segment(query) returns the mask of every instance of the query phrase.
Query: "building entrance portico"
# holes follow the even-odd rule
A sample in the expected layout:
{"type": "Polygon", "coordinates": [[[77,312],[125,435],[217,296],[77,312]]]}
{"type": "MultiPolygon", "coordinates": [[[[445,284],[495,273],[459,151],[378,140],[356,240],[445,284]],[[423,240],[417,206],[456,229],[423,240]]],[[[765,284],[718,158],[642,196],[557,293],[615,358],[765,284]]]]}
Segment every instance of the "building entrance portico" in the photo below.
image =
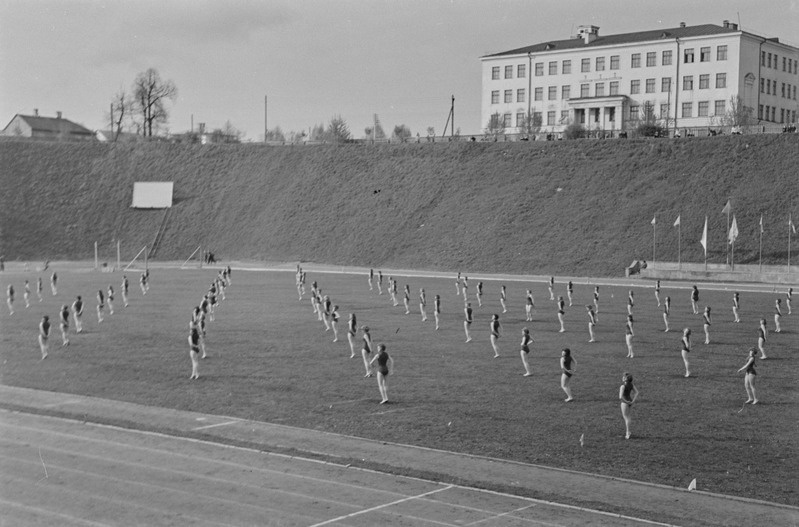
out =
{"type": "Polygon", "coordinates": [[[592,97],[585,98],[571,99],[568,102],[573,112],[575,123],[580,124],[589,130],[624,130],[623,118],[627,97],[623,95],[616,96],[592,97]]]}

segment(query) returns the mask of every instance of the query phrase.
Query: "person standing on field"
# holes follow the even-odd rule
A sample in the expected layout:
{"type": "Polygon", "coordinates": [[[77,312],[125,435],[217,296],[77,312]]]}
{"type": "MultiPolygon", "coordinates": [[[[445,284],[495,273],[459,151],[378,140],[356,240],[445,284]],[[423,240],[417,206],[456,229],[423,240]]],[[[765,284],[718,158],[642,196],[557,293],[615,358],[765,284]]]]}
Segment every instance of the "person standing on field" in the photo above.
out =
{"type": "Polygon", "coordinates": [[[567,397],[564,402],[570,402],[574,400],[572,394],[570,386],[571,378],[574,372],[574,366],[577,362],[571,357],[571,352],[569,348],[563,348],[560,363],[562,373],[561,380],[561,386],[567,397]]]}
{"type": "Polygon", "coordinates": [[[40,346],[42,358],[40,359],[44,360],[48,355],[49,347],[48,342],[50,331],[50,324],[48,315],[44,315],[39,325],[39,334],[38,339],[40,346]]]}
{"type": "Polygon", "coordinates": [[[632,358],[634,357],[632,341],[634,334],[633,325],[634,321],[632,315],[628,315],[626,324],[625,333],[625,339],[628,353],[626,358],[632,358]]]}
{"type": "Polygon", "coordinates": [[[550,296],[550,300],[555,300],[554,293],[554,285],[555,281],[554,276],[551,276],[549,280],[548,287],[549,292],[550,296]]]}
{"type": "Polygon", "coordinates": [[[404,288],[404,293],[403,302],[405,309],[405,314],[408,315],[410,314],[410,309],[409,305],[410,299],[410,289],[408,284],[406,284],[404,288]]]}
{"type": "Polygon", "coordinates": [[[330,324],[332,331],[333,329],[334,337],[333,342],[338,342],[338,331],[337,326],[338,328],[339,315],[338,311],[339,307],[338,305],[334,305],[330,313],[330,324]]]}
{"type": "Polygon", "coordinates": [[[440,313],[441,313],[440,306],[440,295],[436,294],[434,300],[434,307],[435,329],[439,331],[440,313]]]}
{"type": "Polygon", "coordinates": [[[557,307],[557,314],[560,325],[560,329],[559,332],[561,333],[565,332],[564,322],[565,308],[565,303],[562,296],[558,296],[557,307]]]}
{"type": "Polygon", "coordinates": [[[62,346],[69,346],[70,342],[68,337],[69,321],[70,312],[68,304],[63,304],[61,308],[60,315],[60,327],[62,335],[62,346]]]}
{"type": "Polygon", "coordinates": [[[113,286],[109,284],[107,292],[107,299],[109,310],[109,314],[112,315],[114,314],[113,302],[114,298],[114,291],[113,286]]]}
{"type": "Polygon", "coordinates": [[[711,318],[711,310],[710,306],[706,306],[703,315],[703,327],[705,335],[705,343],[706,345],[710,344],[710,332],[709,334],[711,323],[712,323],[711,318]]]}
{"type": "Polygon", "coordinates": [[[476,298],[478,302],[478,307],[482,307],[483,286],[483,282],[479,281],[477,285],[476,292],[476,298]]]}
{"type": "Polygon", "coordinates": [[[633,376],[626,372],[623,375],[622,384],[619,390],[619,396],[622,416],[624,420],[626,432],[625,439],[630,439],[631,435],[630,427],[631,421],[631,408],[639,394],[638,390],[633,383],[633,376]]]}
{"type": "Polygon", "coordinates": [[[13,285],[9,284],[7,288],[7,304],[9,311],[10,316],[14,314],[14,309],[13,307],[15,292],[13,285]]]}
{"type": "Polygon", "coordinates": [[[767,357],[764,350],[764,346],[766,341],[767,333],[766,321],[764,318],[760,318],[760,324],[758,330],[758,348],[761,354],[760,359],[762,360],[767,359],[767,357]]]}
{"type": "Polygon", "coordinates": [[[97,305],[96,309],[98,321],[98,323],[103,323],[103,313],[105,304],[103,291],[98,289],[97,300],[97,305]]]}
{"type": "Polygon", "coordinates": [[[588,326],[589,334],[590,338],[588,342],[591,343],[595,342],[594,329],[597,323],[597,318],[592,306],[590,305],[585,305],[589,319],[588,326]]]}
{"type": "Polygon", "coordinates": [[[685,368],[685,378],[690,377],[690,366],[688,358],[691,349],[690,336],[692,331],[688,328],[684,328],[682,337],[681,342],[682,347],[681,354],[684,362],[685,368]]]}
{"type": "Polygon", "coordinates": [[[372,344],[370,332],[368,325],[362,328],[363,334],[363,343],[361,351],[364,365],[366,370],[365,377],[369,377],[374,376],[370,366],[370,362],[368,358],[372,351],[372,344]]]}
{"type": "Polygon", "coordinates": [[[190,333],[188,339],[190,347],[190,357],[192,365],[192,371],[190,377],[191,380],[199,379],[199,375],[198,371],[199,367],[199,358],[201,337],[198,329],[196,325],[190,323],[190,333]]]}
{"type": "Polygon", "coordinates": [[[569,281],[567,285],[567,295],[569,302],[569,306],[572,306],[573,298],[573,282],[569,281]]]}
{"type": "Polygon", "coordinates": [[[775,311],[774,315],[775,329],[775,333],[781,333],[781,327],[780,322],[782,314],[781,309],[781,299],[777,298],[775,302],[775,311]]]}
{"type": "Polygon", "coordinates": [[[82,330],[82,317],[84,304],[83,303],[81,296],[77,296],[75,300],[72,305],[73,317],[75,322],[76,332],[81,334],[82,330]]]}
{"type": "Polygon", "coordinates": [[[37,294],[39,302],[42,302],[43,298],[42,293],[43,289],[43,285],[41,277],[37,277],[37,294]]]}
{"type": "Polygon", "coordinates": [[[691,299],[692,308],[694,316],[699,314],[698,308],[699,294],[698,289],[696,285],[692,286],[691,299]]]}
{"type": "Polygon", "coordinates": [[[739,312],[740,301],[739,300],[739,293],[735,292],[733,296],[733,304],[732,309],[734,317],[734,322],[736,323],[740,323],[739,312]]]}
{"type": "Polygon", "coordinates": [[[494,353],[494,358],[498,358],[499,356],[498,340],[500,337],[501,329],[501,325],[499,321],[499,317],[497,314],[493,314],[490,326],[490,339],[491,343],[494,353]]]}
{"type": "Polygon", "coordinates": [[[522,339],[521,344],[520,355],[525,371],[523,376],[528,377],[532,375],[527,357],[530,351],[529,345],[532,341],[529,330],[526,326],[522,330],[522,339]]]}
{"type": "Polygon", "coordinates": [[[355,358],[355,353],[354,349],[355,347],[355,338],[357,334],[357,323],[356,316],[353,312],[349,314],[347,336],[351,351],[351,355],[350,358],[355,358]]]}
{"type": "Polygon", "coordinates": [[[23,296],[24,300],[26,309],[30,307],[30,285],[28,280],[27,279],[24,281],[23,296]]]}
{"type": "Polygon", "coordinates": [[[657,279],[654,291],[657,302],[657,307],[661,306],[660,294],[661,288],[661,281],[657,279]]]}
{"type": "Polygon", "coordinates": [[[666,296],[664,303],[664,307],[663,318],[665,326],[664,332],[669,332],[670,329],[669,324],[670,307],[671,301],[670,296],[666,296]]]}
{"type": "Polygon", "coordinates": [[[377,380],[381,398],[380,404],[385,404],[389,402],[387,394],[387,377],[394,368],[393,360],[386,351],[386,346],[383,344],[379,344],[377,348],[377,352],[370,362],[370,366],[377,361],[377,366],[375,369],[377,373],[377,380]]]}
{"type": "Polygon", "coordinates": [[[420,302],[419,306],[420,308],[421,319],[423,322],[427,320],[426,307],[426,296],[424,288],[420,288],[419,296],[420,302]]]}
{"type": "Polygon", "coordinates": [[[750,348],[748,352],[747,362],[737,372],[745,372],[744,381],[745,388],[747,395],[747,399],[744,404],[757,404],[758,400],[756,394],[755,385],[755,381],[757,373],[755,368],[756,364],[757,350],[756,348],[750,348]]]}
{"type": "Polygon", "coordinates": [[[506,301],[507,299],[506,286],[502,284],[500,291],[500,302],[503,309],[503,314],[508,312],[507,311],[506,301]]]}
{"type": "Polygon", "coordinates": [[[128,308],[128,299],[129,285],[129,281],[126,275],[123,275],[121,286],[121,291],[124,307],[128,308]]]}
{"type": "Polygon", "coordinates": [[[526,306],[525,304],[526,320],[528,322],[533,320],[532,315],[532,311],[534,307],[534,300],[533,295],[530,289],[527,289],[526,292],[526,306]]]}
{"type": "Polygon", "coordinates": [[[50,279],[51,291],[53,296],[57,296],[57,285],[58,277],[56,272],[52,272],[50,279]]]}
{"type": "Polygon", "coordinates": [[[464,309],[465,320],[464,321],[464,328],[466,336],[466,343],[470,342],[472,339],[470,335],[470,327],[473,321],[473,311],[470,303],[466,302],[464,309]]]}

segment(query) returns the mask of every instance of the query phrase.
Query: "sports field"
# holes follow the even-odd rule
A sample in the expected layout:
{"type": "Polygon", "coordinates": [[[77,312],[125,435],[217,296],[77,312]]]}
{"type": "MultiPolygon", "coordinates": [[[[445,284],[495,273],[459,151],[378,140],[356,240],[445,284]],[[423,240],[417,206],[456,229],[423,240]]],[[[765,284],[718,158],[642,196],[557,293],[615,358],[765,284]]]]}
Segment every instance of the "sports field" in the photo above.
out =
{"type": "MultiPolygon", "coordinates": [[[[501,313],[498,281],[484,280],[483,308],[478,307],[473,294],[479,276],[469,277],[475,316],[472,343],[464,343],[462,298],[455,296],[454,278],[398,277],[399,287],[411,286],[411,315],[368,288],[366,276],[308,271],[308,286],[314,279],[341,309],[340,338],[337,344],[313,314],[308,295],[298,302],[293,271],[233,271],[233,281],[208,328],[208,358],[200,364],[200,380],[191,382],[187,340],[190,314],[216,275],[216,270],[152,269],[149,294],[138,291],[138,272],[127,273],[131,281],[130,308],[122,308],[118,294],[121,274],[55,267],[59,274],[58,296],[53,297],[46,284],[42,303],[33,291],[30,308],[23,307],[22,284],[26,278],[34,285],[39,273],[14,270],[0,274],[3,291],[12,282],[17,290],[14,316],[0,315],[0,348],[3,384],[99,397],[291,425],[376,439],[490,456],[683,487],[696,477],[701,490],[798,505],[797,354],[799,315],[783,309],[782,334],[769,333],[766,361],[758,361],[758,406],[746,405],[742,376],[735,371],[745,363],[746,349],[756,343],[758,319],[765,316],[772,331],[774,299],[785,296],[784,289],[741,287],[741,324],[731,322],[732,289],[700,284],[701,306],[712,306],[711,345],[703,345],[701,317],[691,314],[688,285],[664,283],[661,297],[672,296],[671,332],[665,334],[651,284],[635,287],[635,359],[625,359],[626,286],[601,285],[597,343],[589,344],[584,304],[591,303],[594,283],[574,278],[574,305],[566,308],[566,333],[561,333],[545,282],[507,281],[508,313],[501,313]],[[354,311],[360,326],[369,325],[375,344],[385,342],[397,368],[389,377],[390,405],[382,405],[374,378],[365,378],[361,358],[351,359],[345,335],[346,317],[354,311]],[[60,349],[57,309],[80,293],[87,302],[83,334],[71,336],[71,346],[60,349]],[[632,439],[626,441],[618,404],[618,389],[623,371],[632,372],[641,394],[633,410],[632,439]],[[575,401],[566,404],[560,386],[559,356],[562,347],[570,347],[577,364],[572,383],[575,401]],[[442,297],[442,329],[420,319],[417,292],[424,286],[430,312],[435,293],[442,297]],[[116,288],[115,313],[99,325],[94,315],[95,294],[111,284],[116,288]],[[36,337],[43,313],[54,321],[50,357],[41,362],[36,337]],[[681,327],[693,329],[692,378],[685,379],[679,343],[681,327]],[[518,352],[522,326],[530,328],[534,341],[529,358],[534,374],[525,378],[518,352]],[[489,319],[496,312],[503,326],[499,358],[494,360],[488,337],[489,319]],[[524,289],[532,289],[536,302],[533,322],[525,322],[524,289]]],[[[559,278],[554,293],[566,297],[565,283],[559,278]]]]}

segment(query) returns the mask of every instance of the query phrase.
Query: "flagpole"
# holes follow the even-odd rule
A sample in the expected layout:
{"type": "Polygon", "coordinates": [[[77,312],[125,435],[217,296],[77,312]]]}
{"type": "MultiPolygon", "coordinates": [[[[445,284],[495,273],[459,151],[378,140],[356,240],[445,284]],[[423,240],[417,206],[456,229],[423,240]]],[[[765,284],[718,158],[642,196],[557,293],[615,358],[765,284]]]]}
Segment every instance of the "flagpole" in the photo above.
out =
{"type": "Polygon", "coordinates": [[[792,219],[792,215],[790,211],[789,213],[788,236],[788,268],[787,270],[789,274],[790,272],[791,247],[791,234],[793,226],[792,219]]]}
{"type": "Polygon", "coordinates": [[[678,269],[681,269],[681,221],[679,225],[678,223],[678,269]]]}
{"type": "MultiPolygon", "coordinates": [[[[727,233],[729,233],[730,227],[730,211],[731,207],[730,203],[730,199],[728,197],[728,200],[727,204],[728,204],[726,217],[727,215],[727,233]]],[[[727,265],[729,266],[730,265],[730,261],[729,246],[726,251],[727,255],[727,265]]]]}
{"type": "Polygon", "coordinates": [[[654,224],[653,222],[653,249],[652,266],[653,270],[655,268],[656,256],[656,225],[656,219],[655,221],[653,217],[654,224]]]}
{"type": "Polygon", "coordinates": [[[763,226],[762,217],[761,215],[760,230],[759,251],[759,271],[762,275],[762,246],[763,226]]]}

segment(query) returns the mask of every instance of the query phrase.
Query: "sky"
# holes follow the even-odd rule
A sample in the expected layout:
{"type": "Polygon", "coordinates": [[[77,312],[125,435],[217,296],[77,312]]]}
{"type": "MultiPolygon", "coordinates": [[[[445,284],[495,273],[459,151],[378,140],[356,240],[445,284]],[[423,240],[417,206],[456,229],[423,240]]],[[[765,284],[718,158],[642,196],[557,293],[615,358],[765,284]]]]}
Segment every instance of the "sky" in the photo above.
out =
{"type": "Polygon", "coordinates": [[[205,122],[207,129],[222,128],[227,121],[244,133],[244,140],[262,141],[265,126],[298,132],[341,115],[355,138],[362,137],[376,113],[388,135],[399,123],[424,136],[429,126],[441,135],[455,96],[455,127],[465,134],[480,133],[481,56],[541,42],[569,38],[580,24],[599,25],[601,35],[710,23],[720,25],[724,19],[740,23],[742,29],[799,47],[799,0],[397,0],[0,0],[0,130],[18,113],[55,116],[56,112],[93,130],[108,128],[107,113],[115,93],[130,89],[137,74],[152,67],[178,87],[177,99],[169,104],[168,132],[179,133],[205,122]]]}

